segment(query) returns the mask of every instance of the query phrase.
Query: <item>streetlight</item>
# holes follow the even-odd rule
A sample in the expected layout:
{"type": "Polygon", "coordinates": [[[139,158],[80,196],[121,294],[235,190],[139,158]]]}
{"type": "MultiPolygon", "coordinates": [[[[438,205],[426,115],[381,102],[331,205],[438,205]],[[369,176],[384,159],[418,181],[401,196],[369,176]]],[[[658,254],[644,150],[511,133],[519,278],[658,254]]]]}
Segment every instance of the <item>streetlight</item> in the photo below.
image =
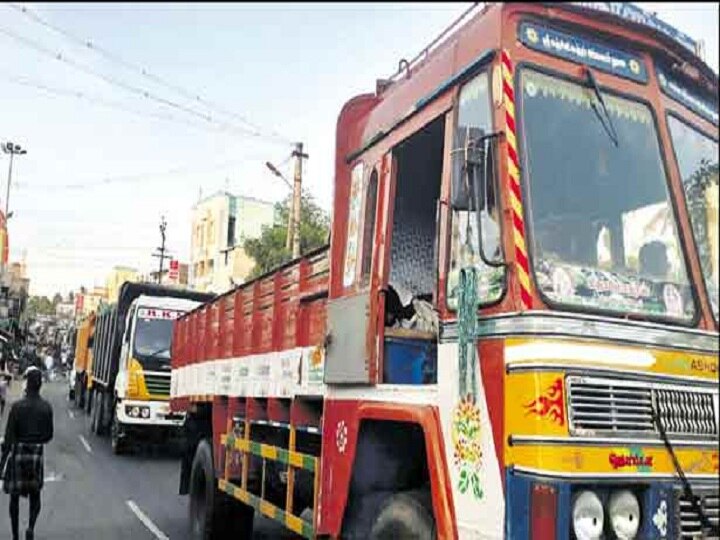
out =
{"type": "MultiPolygon", "coordinates": [[[[288,214],[288,220],[286,242],[286,250],[289,252],[292,246],[293,228],[293,217],[291,211],[288,214]]],[[[293,189],[292,185],[272,163],[266,161],[266,167],[276,176],[283,180],[286,185],[291,189],[293,189]]]]}
{"type": "Polygon", "coordinates": [[[14,155],[24,155],[28,152],[20,146],[9,141],[1,145],[3,152],[7,154],[10,154],[6,197],[5,212],[6,220],[8,216],[9,199],[11,180],[13,159],[14,155]]]}

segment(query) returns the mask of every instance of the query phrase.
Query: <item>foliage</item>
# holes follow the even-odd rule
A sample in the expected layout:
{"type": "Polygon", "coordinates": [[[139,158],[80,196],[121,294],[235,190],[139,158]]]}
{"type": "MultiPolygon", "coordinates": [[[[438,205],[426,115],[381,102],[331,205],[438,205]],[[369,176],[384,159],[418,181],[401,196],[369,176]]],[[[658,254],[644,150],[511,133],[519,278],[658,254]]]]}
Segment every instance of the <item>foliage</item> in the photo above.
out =
{"type": "MultiPolygon", "coordinates": [[[[273,226],[264,226],[260,237],[255,239],[247,239],[243,247],[248,256],[254,259],[255,265],[249,277],[254,278],[267,272],[292,259],[292,252],[285,249],[288,218],[291,208],[292,194],[283,201],[275,205],[275,217],[273,226]]],[[[327,243],[329,230],[329,218],[323,209],[319,207],[309,193],[303,193],[301,200],[300,246],[302,255],[327,243]]]]}
{"type": "Polygon", "coordinates": [[[56,306],[64,301],[61,294],[59,293],[55,293],[52,300],[52,305],[55,306],[56,306]]]}
{"type": "Polygon", "coordinates": [[[692,218],[692,222],[695,234],[698,241],[698,248],[701,265],[706,276],[711,276],[712,260],[712,254],[710,248],[709,235],[707,219],[707,200],[705,194],[710,187],[718,184],[718,162],[712,163],[703,159],[700,166],[686,181],[686,187],[688,203],[688,208],[692,218]]]}
{"type": "Polygon", "coordinates": [[[46,296],[31,296],[27,302],[26,315],[29,318],[34,318],[38,315],[53,315],[55,312],[55,308],[52,301],[46,296]]]}

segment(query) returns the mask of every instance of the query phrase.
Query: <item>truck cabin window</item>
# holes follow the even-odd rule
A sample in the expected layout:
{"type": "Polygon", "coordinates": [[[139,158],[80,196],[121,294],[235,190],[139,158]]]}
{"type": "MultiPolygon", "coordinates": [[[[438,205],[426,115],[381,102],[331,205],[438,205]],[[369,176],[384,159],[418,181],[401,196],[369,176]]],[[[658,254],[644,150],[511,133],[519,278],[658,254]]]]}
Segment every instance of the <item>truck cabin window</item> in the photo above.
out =
{"type": "MultiPolygon", "coordinates": [[[[468,137],[474,138],[482,130],[486,135],[492,131],[492,122],[490,104],[490,95],[487,72],[482,72],[465,85],[460,92],[452,155],[452,192],[453,206],[451,230],[451,253],[447,287],[448,308],[456,310],[459,294],[458,289],[460,270],[467,267],[476,267],[478,277],[478,298],[481,303],[490,303],[499,300],[504,288],[504,269],[487,266],[480,257],[475,209],[471,200],[466,178],[464,150],[468,137]]],[[[498,202],[494,184],[489,177],[486,196],[485,207],[481,209],[483,244],[484,253],[492,262],[501,259],[501,252],[498,202]]]]}
{"type": "Polygon", "coordinates": [[[606,108],[598,101],[592,88],[526,69],[520,75],[522,102],[521,147],[524,151],[524,173],[528,188],[526,203],[529,207],[533,248],[533,263],[538,286],[545,297],[552,302],[598,310],[689,320],[695,311],[682,250],[678,237],[676,220],[670,200],[653,116],[646,105],[602,91],[606,108]],[[617,145],[609,135],[609,122],[617,135],[617,145]]]}
{"type": "Polygon", "coordinates": [[[391,326],[401,326],[426,331],[435,331],[437,327],[432,306],[436,275],[435,266],[435,250],[437,218],[437,204],[440,194],[443,158],[444,116],[441,116],[403,142],[394,149],[397,165],[390,261],[389,290],[386,299],[386,325],[391,326]]]}
{"type": "Polygon", "coordinates": [[[149,370],[162,369],[170,365],[172,330],[174,315],[166,310],[157,310],[139,309],[137,318],[133,348],[133,353],[144,368],[149,370]]]}
{"type": "Polygon", "coordinates": [[[715,319],[718,320],[718,268],[720,255],[718,249],[718,142],[712,139],[674,117],[669,115],[668,123],[683,185],[695,241],[699,254],[702,272],[715,319]]]}

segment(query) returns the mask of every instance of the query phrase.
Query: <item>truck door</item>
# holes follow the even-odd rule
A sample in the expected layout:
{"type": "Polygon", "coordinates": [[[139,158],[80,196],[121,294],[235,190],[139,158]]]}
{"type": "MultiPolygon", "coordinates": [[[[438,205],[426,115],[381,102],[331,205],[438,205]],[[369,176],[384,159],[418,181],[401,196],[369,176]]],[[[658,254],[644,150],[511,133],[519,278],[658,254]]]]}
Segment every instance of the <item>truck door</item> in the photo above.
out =
{"type": "Polygon", "coordinates": [[[352,167],[347,225],[347,235],[343,259],[342,280],[343,297],[329,299],[327,312],[328,330],[326,348],[325,382],[337,384],[376,384],[380,379],[384,327],[385,291],[387,280],[387,267],[385,263],[389,253],[389,229],[392,218],[387,202],[391,200],[396,166],[391,151],[374,164],[359,162],[352,167]]]}

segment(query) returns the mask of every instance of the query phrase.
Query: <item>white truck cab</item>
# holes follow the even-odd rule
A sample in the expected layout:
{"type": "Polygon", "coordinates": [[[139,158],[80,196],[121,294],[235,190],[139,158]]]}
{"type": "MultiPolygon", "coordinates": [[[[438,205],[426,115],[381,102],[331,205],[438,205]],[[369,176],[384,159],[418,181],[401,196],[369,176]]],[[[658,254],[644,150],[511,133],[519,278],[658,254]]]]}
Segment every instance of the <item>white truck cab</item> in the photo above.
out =
{"type": "Polygon", "coordinates": [[[182,427],[185,415],[172,413],[169,407],[171,376],[171,350],[173,321],[186,312],[195,308],[202,303],[186,299],[140,295],[130,305],[125,322],[117,375],[115,383],[115,401],[114,420],[112,428],[113,449],[119,452],[120,439],[127,439],[141,431],[151,432],[156,431],[163,435],[182,427]]]}

